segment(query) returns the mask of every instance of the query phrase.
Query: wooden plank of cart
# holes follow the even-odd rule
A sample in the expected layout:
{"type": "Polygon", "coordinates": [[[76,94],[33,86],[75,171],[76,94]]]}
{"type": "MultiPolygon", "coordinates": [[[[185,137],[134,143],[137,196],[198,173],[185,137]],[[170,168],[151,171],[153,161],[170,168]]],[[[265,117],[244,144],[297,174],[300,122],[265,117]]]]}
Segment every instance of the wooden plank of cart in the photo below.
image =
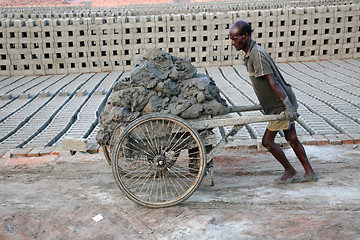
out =
{"type": "MultiPolygon", "coordinates": [[[[263,122],[286,119],[286,115],[278,115],[240,116],[236,117],[222,116],[214,118],[190,120],[185,120],[179,117],[167,114],[157,113],[143,116],[130,123],[126,127],[118,129],[111,135],[112,147],[107,146],[103,147],[105,156],[112,168],[113,175],[117,184],[129,199],[141,205],[154,208],[173,206],[182,202],[191,196],[205,178],[207,185],[213,184],[212,170],[213,158],[225,146],[229,136],[234,136],[244,125],[257,122],[263,122]],[[223,137],[219,142],[214,143],[215,136],[212,129],[219,127],[223,137]],[[225,134],[223,127],[234,126],[229,132],[225,134]]],[[[258,104],[249,106],[235,106],[231,108],[231,112],[253,111],[262,109],[258,104]]]]}

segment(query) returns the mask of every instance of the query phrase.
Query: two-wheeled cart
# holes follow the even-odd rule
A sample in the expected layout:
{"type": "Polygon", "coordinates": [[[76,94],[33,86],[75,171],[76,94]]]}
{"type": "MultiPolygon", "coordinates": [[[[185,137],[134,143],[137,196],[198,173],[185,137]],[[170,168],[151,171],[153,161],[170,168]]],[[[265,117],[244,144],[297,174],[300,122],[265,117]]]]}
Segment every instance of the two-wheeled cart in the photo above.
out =
{"type": "MultiPolygon", "coordinates": [[[[208,119],[185,120],[179,117],[168,114],[156,113],[143,116],[130,123],[125,127],[116,129],[111,136],[113,142],[112,147],[104,146],[104,154],[112,168],[114,178],[120,189],[133,201],[144,206],[156,208],[172,206],[182,202],[191,196],[201,183],[205,175],[212,175],[212,160],[219,150],[221,151],[225,145],[229,136],[234,136],[245,124],[278,120],[284,120],[286,115],[261,115],[257,116],[219,117],[208,119]],[[214,135],[211,130],[217,127],[221,128],[222,138],[218,143],[214,144],[214,135]],[[224,134],[223,126],[234,126],[229,132],[224,134]]],[[[237,106],[231,108],[231,112],[242,112],[262,109],[258,104],[251,106],[237,106]]]]}

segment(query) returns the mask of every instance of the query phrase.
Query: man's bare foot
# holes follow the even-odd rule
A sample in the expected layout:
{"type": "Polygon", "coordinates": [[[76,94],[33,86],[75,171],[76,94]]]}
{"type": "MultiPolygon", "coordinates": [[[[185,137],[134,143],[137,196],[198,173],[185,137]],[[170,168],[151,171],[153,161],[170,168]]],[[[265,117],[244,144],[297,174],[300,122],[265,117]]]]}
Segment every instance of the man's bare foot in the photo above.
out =
{"type": "Polygon", "coordinates": [[[294,171],[285,172],[280,178],[276,179],[275,180],[276,183],[282,184],[291,183],[296,177],[297,173],[294,169],[294,171]]]}
{"type": "Polygon", "coordinates": [[[310,182],[314,182],[318,181],[318,178],[315,173],[311,174],[306,174],[302,176],[294,178],[292,181],[292,183],[297,183],[310,182]]]}

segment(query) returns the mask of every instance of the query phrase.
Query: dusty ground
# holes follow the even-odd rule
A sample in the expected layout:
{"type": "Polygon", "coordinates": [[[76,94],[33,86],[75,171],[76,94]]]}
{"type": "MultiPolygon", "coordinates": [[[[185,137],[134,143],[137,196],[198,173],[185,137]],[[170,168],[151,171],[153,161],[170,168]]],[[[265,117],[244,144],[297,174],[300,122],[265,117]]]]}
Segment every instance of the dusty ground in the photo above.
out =
{"type": "MultiPolygon", "coordinates": [[[[34,158],[0,159],[0,192],[1,196],[0,217],[0,239],[360,239],[360,146],[346,145],[342,146],[306,146],[309,157],[320,178],[319,182],[283,185],[276,184],[272,181],[281,174],[281,166],[267,153],[258,153],[242,150],[229,150],[215,160],[215,187],[201,187],[187,200],[181,205],[163,209],[150,209],[139,206],[127,199],[120,191],[113,179],[111,171],[102,154],[89,155],[81,154],[70,157],[62,156],[50,156],[34,158]],[[97,223],[91,219],[99,213],[105,218],[97,223]]],[[[303,173],[290,149],[285,151],[300,173],[303,173]]]]}

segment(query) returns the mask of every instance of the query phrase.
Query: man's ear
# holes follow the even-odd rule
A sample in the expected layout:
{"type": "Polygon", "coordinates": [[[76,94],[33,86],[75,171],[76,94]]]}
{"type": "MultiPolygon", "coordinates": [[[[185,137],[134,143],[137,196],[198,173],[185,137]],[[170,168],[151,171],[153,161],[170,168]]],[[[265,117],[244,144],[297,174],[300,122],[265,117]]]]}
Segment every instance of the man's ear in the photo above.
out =
{"type": "Polygon", "coordinates": [[[249,38],[249,33],[245,32],[244,35],[244,37],[247,41],[249,38]]]}

